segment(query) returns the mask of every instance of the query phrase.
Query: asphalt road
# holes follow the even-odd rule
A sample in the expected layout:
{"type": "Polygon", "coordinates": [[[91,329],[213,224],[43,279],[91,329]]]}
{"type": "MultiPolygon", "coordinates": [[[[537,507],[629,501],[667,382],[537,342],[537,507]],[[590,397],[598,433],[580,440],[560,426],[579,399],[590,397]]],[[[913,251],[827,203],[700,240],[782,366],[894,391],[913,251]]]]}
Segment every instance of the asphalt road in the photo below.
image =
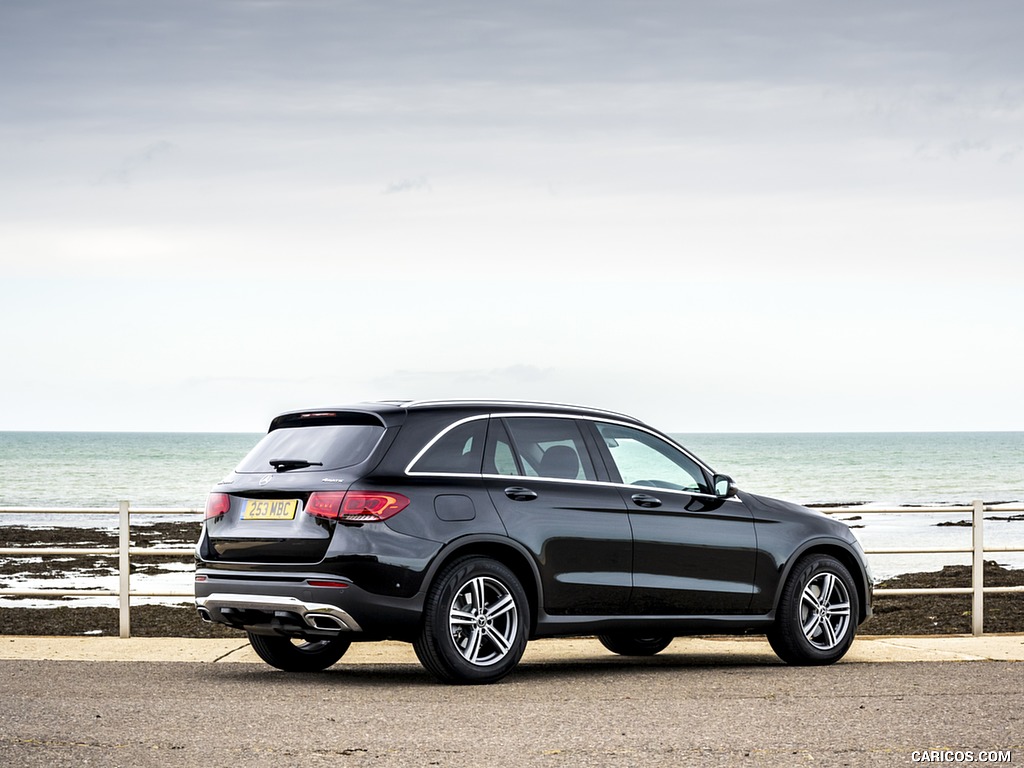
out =
{"type": "Polygon", "coordinates": [[[619,659],[596,666],[573,663],[524,664],[501,684],[483,687],[447,687],[434,683],[418,665],[342,665],[312,676],[287,675],[263,665],[147,662],[0,661],[0,766],[36,766],[538,766],[834,765],[909,766],[916,750],[970,750],[978,763],[981,750],[1012,750],[1012,763],[1024,764],[1024,664],[1001,662],[858,663],[819,668],[720,663],[712,666],[671,656],[642,660],[619,659]]]}

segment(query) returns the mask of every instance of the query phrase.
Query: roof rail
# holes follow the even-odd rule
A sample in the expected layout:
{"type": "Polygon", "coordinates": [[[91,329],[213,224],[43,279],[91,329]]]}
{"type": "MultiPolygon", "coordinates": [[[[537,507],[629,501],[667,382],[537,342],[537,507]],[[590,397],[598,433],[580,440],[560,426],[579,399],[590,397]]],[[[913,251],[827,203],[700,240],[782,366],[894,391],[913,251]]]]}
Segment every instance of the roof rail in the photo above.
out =
{"type": "Polygon", "coordinates": [[[431,399],[400,401],[382,401],[408,408],[412,408],[445,405],[463,405],[476,406],[483,405],[506,406],[564,408],[604,414],[636,421],[636,417],[619,412],[576,404],[557,402],[509,399],[467,398],[460,398],[456,399],[431,399]]]}

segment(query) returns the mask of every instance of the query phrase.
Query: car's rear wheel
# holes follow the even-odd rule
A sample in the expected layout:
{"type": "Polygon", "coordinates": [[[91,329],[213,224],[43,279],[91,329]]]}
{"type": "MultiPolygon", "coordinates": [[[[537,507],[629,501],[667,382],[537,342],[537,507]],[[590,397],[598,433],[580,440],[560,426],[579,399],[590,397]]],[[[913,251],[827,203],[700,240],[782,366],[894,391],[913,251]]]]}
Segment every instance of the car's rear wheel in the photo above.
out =
{"type": "Polygon", "coordinates": [[[654,655],[665,649],[673,640],[673,636],[645,636],[625,634],[617,634],[599,635],[598,639],[608,650],[620,655],[633,656],[647,656],[654,655]]]}
{"type": "Polygon", "coordinates": [[[278,636],[261,635],[248,633],[249,642],[259,657],[272,666],[288,672],[314,672],[321,671],[335,664],[345,653],[351,644],[349,640],[341,638],[331,638],[305,641],[278,636]]]}
{"type": "Polygon", "coordinates": [[[796,665],[826,665],[836,662],[846,654],[855,636],[859,611],[858,595],[851,573],[838,559],[828,555],[811,555],[798,562],[786,582],[777,611],[776,622],[766,635],[775,653],[785,662],[796,665]]]}
{"type": "Polygon", "coordinates": [[[467,684],[491,683],[501,679],[517,665],[525,649],[528,632],[529,611],[526,596],[516,576],[500,562],[480,557],[470,557],[451,564],[437,578],[428,595],[425,606],[423,627],[414,644],[417,656],[425,668],[438,679],[446,683],[467,684]]]}

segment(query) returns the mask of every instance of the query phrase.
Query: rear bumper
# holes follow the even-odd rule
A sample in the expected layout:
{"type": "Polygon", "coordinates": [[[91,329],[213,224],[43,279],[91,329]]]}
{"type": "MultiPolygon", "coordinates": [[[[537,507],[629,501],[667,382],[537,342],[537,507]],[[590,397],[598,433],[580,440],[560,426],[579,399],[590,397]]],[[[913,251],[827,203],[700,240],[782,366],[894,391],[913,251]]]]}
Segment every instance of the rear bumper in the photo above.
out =
{"type": "Polygon", "coordinates": [[[347,612],[333,605],[322,603],[307,603],[294,597],[221,593],[215,593],[208,596],[196,598],[196,609],[204,621],[222,623],[253,631],[263,627],[278,634],[274,629],[275,621],[283,629],[294,623],[296,619],[308,629],[335,632],[361,632],[362,628],[347,612]]]}
{"type": "Polygon", "coordinates": [[[421,622],[424,597],[420,592],[409,597],[376,594],[358,586],[348,579],[336,575],[312,572],[297,573],[228,571],[209,567],[199,567],[196,574],[195,607],[205,621],[215,622],[256,634],[311,638],[335,637],[344,633],[353,640],[405,639],[416,636],[421,622]],[[331,585],[321,585],[319,581],[331,581],[331,585]]]}

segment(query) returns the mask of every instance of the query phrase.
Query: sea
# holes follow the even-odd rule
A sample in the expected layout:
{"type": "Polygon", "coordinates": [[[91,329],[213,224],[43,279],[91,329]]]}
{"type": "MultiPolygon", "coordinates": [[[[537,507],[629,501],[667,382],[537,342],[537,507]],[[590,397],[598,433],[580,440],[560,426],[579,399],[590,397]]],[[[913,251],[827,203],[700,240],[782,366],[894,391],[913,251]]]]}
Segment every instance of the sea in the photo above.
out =
{"type": "MultiPolygon", "coordinates": [[[[914,507],[968,505],[977,500],[996,505],[1020,506],[1024,501],[1024,432],[923,432],[919,433],[727,433],[673,434],[674,438],[717,471],[731,475],[741,489],[809,505],[837,506],[858,505],[860,511],[903,506],[908,514],[840,514],[867,548],[926,547],[969,547],[971,528],[937,525],[967,519],[967,513],[911,514],[914,507]]],[[[0,507],[71,508],[116,508],[119,501],[128,500],[133,508],[204,508],[207,492],[238,463],[261,436],[255,433],[222,433],[0,432],[0,507]]],[[[967,554],[925,555],[873,555],[868,558],[876,579],[913,571],[937,570],[946,564],[969,564],[967,554]]],[[[116,527],[116,515],[52,515],[0,513],[0,525],[116,527]]],[[[1024,548],[1024,520],[1002,520],[1013,515],[995,510],[986,514],[985,545],[1024,548]]],[[[989,557],[1010,568],[1024,568],[1024,553],[996,553],[989,557]]],[[[132,525],[156,521],[139,515],[132,525]]]]}

